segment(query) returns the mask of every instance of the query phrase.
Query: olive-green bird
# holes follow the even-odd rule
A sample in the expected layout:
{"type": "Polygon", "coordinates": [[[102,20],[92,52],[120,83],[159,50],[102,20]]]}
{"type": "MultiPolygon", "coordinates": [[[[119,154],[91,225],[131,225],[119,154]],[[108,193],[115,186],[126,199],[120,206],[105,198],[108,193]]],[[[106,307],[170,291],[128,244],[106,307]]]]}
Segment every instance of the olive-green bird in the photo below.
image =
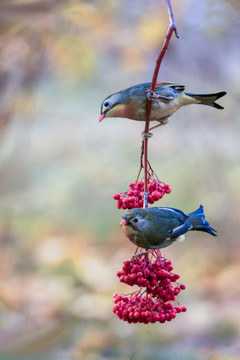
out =
{"type": "Polygon", "coordinates": [[[161,82],[156,84],[155,91],[151,94],[150,89],[151,83],[145,83],[136,85],[108,96],[102,103],[101,108],[101,114],[99,118],[99,123],[106,117],[120,117],[140,121],[145,121],[146,117],[147,103],[148,99],[152,99],[152,104],[150,121],[156,121],[160,123],[156,127],[167,123],[170,116],[182,106],[193,104],[201,104],[210,106],[219,109],[223,109],[223,107],[215,102],[218,99],[225,95],[225,91],[212,94],[193,94],[184,92],[185,86],[170,82],[161,82]]]}
{"type": "Polygon", "coordinates": [[[183,235],[189,231],[194,230],[206,232],[216,237],[216,230],[209,226],[209,224],[205,218],[203,207],[202,204],[197,210],[186,215],[185,213],[178,209],[166,207],[153,207],[144,209],[134,208],[136,209],[127,210],[124,214],[120,223],[123,230],[131,242],[132,242],[139,247],[147,249],[157,249],[167,247],[177,240],[182,240],[184,239],[183,235]]]}

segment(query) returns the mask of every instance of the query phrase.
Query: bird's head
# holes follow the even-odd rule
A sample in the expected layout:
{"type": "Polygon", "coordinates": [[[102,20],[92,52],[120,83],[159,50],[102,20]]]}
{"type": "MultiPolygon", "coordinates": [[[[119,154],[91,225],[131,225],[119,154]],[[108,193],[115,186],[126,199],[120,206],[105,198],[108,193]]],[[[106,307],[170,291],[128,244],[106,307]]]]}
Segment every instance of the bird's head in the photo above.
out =
{"type": "Polygon", "coordinates": [[[101,107],[101,113],[99,118],[99,122],[101,122],[105,117],[109,117],[113,118],[114,117],[135,119],[136,117],[136,108],[134,103],[133,98],[130,93],[129,89],[127,89],[113,94],[109,96],[102,102],[101,107]]]}
{"type": "Polygon", "coordinates": [[[136,208],[136,209],[127,210],[124,214],[120,223],[120,224],[124,231],[126,231],[131,229],[133,230],[137,230],[141,231],[146,227],[147,223],[147,214],[145,209],[140,209],[136,208]]]}
{"type": "Polygon", "coordinates": [[[121,105],[121,93],[116,93],[109,96],[102,102],[101,107],[101,114],[99,118],[99,122],[100,122],[106,117],[115,117],[114,114],[116,110],[115,108],[121,105]]]}

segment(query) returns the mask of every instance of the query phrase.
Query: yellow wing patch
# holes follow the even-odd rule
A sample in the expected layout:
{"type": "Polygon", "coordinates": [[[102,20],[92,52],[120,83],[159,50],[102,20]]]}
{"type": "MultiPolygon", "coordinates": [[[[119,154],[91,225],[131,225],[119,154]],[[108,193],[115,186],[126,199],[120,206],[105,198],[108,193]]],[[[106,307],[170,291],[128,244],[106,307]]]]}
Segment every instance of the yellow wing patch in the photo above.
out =
{"type": "Polygon", "coordinates": [[[183,85],[171,82],[163,81],[164,82],[160,82],[156,83],[156,88],[159,87],[172,87],[180,90],[184,90],[185,88],[185,86],[183,85]]]}
{"type": "MultiPolygon", "coordinates": [[[[158,89],[164,87],[171,87],[177,89],[175,90],[179,90],[184,91],[185,87],[184,85],[179,84],[171,82],[164,81],[162,82],[157,82],[156,85],[155,89],[158,89]]],[[[150,85],[145,88],[150,89],[150,86],[152,85],[150,85]]]]}

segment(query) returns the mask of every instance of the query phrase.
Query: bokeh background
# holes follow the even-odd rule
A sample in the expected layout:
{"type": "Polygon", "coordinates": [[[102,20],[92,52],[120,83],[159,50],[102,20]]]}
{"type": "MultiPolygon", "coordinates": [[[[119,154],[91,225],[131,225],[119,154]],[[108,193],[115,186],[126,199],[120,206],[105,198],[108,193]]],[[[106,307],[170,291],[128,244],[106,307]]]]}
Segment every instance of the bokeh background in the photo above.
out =
{"type": "Polygon", "coordinates": [[[205,234],[188,233],[186,241],[165,249],[162,254],[171,260],[188,289],[179,295],[181,304],[188,306],[188,311],[167,324],[130,325],[119,320],[112,312],[112,293],[117,292],[129,293],[130,289],[120,284],[116,275],[124,260],[131,258],[135,248],[122,234],[119,224],[122,211],[115,208],[112,193],[127,190],[129,182],[134,181],[138,171],[143,124],[125,119],[106,119],[99,125],[98,120],[101,102],[107,95],[137,83],[151,81],[155,62],[168,27],[168,17],[165,1],[123,0],[82,1],[72,0],[1,0],[0,5],[0,280],[0,359],[7,360],[13,359],[102,360],[106,359],[133,360],[152,359],[201,360],[236,360],[240,358],[240,249],[239,240],[240,200],[239,134],[240,56],[240,4],[238,0],[192,0],[172,1],[180,37],[179,41],[173,37],[160,71],[159,79],[185,84],[188,92],[202,93],[227,91],[228,95],[218,101],[225,107],[223,111],[196,105],[183,108],[174,115],[167,126],[157,129],[149,145],[150,162],[160,179],[170,184],[173,190],[159,202],[159,206],[174,206],[186,212],[194,210],[202,203],[211,225],[218,230],[218,237],[214,238],[205,234]]]}

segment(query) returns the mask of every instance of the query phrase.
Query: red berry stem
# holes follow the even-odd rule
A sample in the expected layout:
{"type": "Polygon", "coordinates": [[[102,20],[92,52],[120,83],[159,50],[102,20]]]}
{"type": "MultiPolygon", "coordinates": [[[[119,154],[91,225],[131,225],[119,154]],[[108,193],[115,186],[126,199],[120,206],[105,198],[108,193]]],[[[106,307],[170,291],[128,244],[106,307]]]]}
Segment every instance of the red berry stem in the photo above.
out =
{"type": "MultiPolygon", "coordinates": [[[[154,71],[150,88],[150,92],[154,92],[159,71],[161,63],[170,42],[171,37],[174,31],[177,38],[179,38],[179,35],[176,26],[172,7],[171,0],[166,0],[169,14],[170,23],[165,39],[158,57],[156,63],[154,71]]],[[[148,138],[146,135],[143,140],[142,146],[144,159],[144,194],[145,192],[143,208],[147,208],[149,200],[148,197],[148,142],[148,138]]],[[[147,103],[147,111],[144,134],[148,134],[149,130],[150,117],[152,104],[152,100],[150,98],[147,103]]]]}

